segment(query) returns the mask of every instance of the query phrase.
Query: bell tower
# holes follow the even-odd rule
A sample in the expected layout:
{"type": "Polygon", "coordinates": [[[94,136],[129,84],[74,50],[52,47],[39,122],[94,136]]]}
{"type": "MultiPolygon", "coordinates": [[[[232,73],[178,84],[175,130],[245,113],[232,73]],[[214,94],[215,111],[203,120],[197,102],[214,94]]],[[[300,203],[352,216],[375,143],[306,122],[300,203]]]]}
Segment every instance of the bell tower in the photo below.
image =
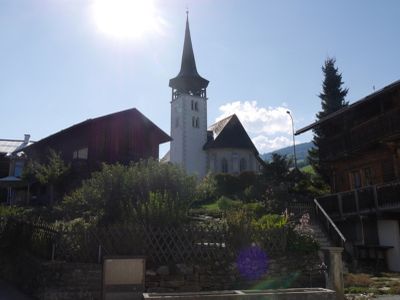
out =
{"type": "Polygon", "coordinates": [[[207,102],[206,91],[209,81],[203,78],[198,74],[195,61],[189,26],[188,13],[187,13],[186,26],[181,65],[180,73],[169,81],[169,85],[172,89],[171,112],[171,136],[170,161],[181,166],[190,174],[197,174],[200,179],[206,175],[206,154],[203,148],[207,140],[207,102]]]}

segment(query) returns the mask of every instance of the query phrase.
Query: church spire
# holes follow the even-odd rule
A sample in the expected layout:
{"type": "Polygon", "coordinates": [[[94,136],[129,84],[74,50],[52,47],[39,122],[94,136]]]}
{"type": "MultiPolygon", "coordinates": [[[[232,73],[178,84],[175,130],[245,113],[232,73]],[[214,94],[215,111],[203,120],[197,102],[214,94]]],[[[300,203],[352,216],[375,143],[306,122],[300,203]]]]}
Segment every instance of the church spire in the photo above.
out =
{"type": "Polygon", "coordinates": [[[169,86],[174,89],[178,92],[185,93],[190,93],[196,95],[201,95],[205,94],[205,90],[208,85],[209,81],[203,78],[199,75],[197,71],[193,49],[190,32],[189,25],[188,15],[188,11],[186,11],[187,15],[186,21],[186,25],[184,43],[182,55],[181,68],[179,73],[174,79],[170,79],[169,86]]]}

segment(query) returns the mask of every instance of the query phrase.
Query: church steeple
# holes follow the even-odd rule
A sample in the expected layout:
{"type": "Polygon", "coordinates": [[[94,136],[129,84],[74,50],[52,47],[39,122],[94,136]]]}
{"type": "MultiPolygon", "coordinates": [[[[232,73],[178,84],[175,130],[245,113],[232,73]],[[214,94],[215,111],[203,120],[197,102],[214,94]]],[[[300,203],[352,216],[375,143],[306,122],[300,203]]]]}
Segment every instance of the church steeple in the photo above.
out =
{"type": "Polygon", "coordinates": [[[179,74],[174,78],[169,80],[169,86],[177,93],[184,93],[191,94],[199,96],[205,96],[205,91],[208,85],[209,81],[203,78],[198,74],[196,66],[190,33],[188,15],[187,16],[186,23],[185,36],[182,56],[181,67],[179,74]]]}

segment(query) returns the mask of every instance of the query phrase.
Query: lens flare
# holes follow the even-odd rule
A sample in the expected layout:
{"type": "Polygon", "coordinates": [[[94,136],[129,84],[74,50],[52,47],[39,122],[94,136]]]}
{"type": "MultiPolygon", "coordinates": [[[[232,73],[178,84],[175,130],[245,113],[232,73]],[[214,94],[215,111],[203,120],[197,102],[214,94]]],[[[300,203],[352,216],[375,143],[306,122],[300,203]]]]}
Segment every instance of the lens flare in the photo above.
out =
{"type": "Polygon", "coordinates": [[[250,280],[257,280],[263,277],[267,273],[268,267],[268,258],[266,254],[260,247],[256,246],[252,246],[241,250],[237,258],[237,266],[240,273],[243,278],[250,280]]]}

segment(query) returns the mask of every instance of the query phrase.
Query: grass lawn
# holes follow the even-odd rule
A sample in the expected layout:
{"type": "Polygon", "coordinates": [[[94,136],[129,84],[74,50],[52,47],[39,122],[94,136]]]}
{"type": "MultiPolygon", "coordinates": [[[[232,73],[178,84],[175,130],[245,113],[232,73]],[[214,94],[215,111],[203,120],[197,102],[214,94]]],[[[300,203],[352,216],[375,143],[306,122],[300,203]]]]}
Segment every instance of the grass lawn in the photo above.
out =
{"type": "Polygon", "coordinates": [[[351,273],[344,276],[345,293],[353,294],[357,294],[361,293],[365,294],[372,293],[375,295],[382,295],[387,294],[396,295],[400,295],[400,273],[382,273],[377,276],[362,273],[354,274],[351,273]]]}
{"type": "Polygon", "coordinates": [[[212,203],[202,205],[201,208],[206,209],[204,210],[215,212],[219,212],[220,210],[218,206],[217,201],[212,203]]]}

